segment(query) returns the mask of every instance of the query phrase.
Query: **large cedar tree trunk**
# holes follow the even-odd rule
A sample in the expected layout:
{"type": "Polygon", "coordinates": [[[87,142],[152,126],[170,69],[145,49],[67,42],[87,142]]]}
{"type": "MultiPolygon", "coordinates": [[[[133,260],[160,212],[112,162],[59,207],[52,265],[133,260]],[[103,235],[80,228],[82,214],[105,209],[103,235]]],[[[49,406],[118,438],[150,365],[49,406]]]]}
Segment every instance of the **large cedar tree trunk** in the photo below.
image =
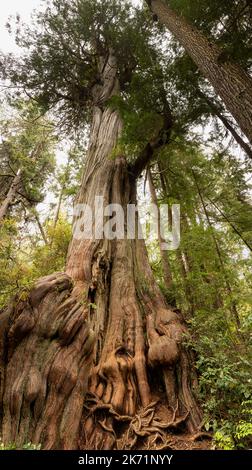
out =
{"type": "MultiPolygon", "coordinates": [[[[184,321],[167,306],[155,282],[143,240],[97,240],[93,238],[86,240],[72,240],[69,249],[66,273],[59,273],[40,280],[25,299],[16,299],[10,307],[0,315],[1,389],[1,419],[3,440],[8,441],[41,443],[43,448],[84,449],[137,448],[146,446],[152,448],[167,444],[167,433],[179,427],[192,433],[200,428],[201,414],[193,394],[197,381],[193,371],[191,354],[182,345],[183,336],[187,331],[184,321]]],[[[113,156],[112,152],[121,133],[122,123],[118,112],[105,105],[108,98],[119,91],[115,59],[111,53],[107,61],[101,63],[103,83],[93,89],[94,108],[89,150],[77,203],[85,203],[94,209],[95,196],[104,196],[104,206],[110,203],[119,203],[125,210],[128,203],[136,203],[136,180],[128,170],[127,163],[123,155],[113,156]]]]}
{"type": "Polygon", "coordinates": [[[252,79],[241,67],[233,62],[223,59],[222,51],[217,45],[210,41],[198,30],[187,22],[184,17],[180,15],[170,8],[168,4],[161,0],[146,0],[150,6],[152,11],[158,18],[170,31],[185,49],[202,73],[210,82],[219,96],[220,96],[227,108],[236,120],[243,132],[252,144],[252,79]]]}

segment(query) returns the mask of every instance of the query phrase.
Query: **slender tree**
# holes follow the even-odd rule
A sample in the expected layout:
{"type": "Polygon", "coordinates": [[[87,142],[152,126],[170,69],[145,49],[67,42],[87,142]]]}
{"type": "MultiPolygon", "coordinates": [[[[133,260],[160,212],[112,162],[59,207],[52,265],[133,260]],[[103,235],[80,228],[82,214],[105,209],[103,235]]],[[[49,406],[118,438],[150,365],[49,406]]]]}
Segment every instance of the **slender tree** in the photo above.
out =
{"type": "Polygon", "coordinates": [[[53,135],[52,126],[47,120],[40,117],[40,112],[37,106],[30,103],[24,104],[13,110],[15,114],[13,118],[2,122],[2,141],[0,145],[0,182],[1,186],[0,191],[0,223],[6,216],[10,215],[12,206],[20,207],[23,203],[31,207],[42,201],[44,197],[43,191],[45,182],[53,172],[54,166],[54,152],[55,138],[53,135]]]}
{"type": "Polygon", "coordinates": [[[167,257],[167,253],[163,248],[163,243],[166,241],[162,238],[161,229],[160,231],[161,226],[160,224],[161,220],[161,216],[160,212],[158,199],[155,186],[154,183],[152,173],[150,168],[148,168],[148,179],[149,187],[151,195],[152,202],[158,209],[158,237],[159,247],[161,258],[163,274],[164,281],[167,288],[171,287],[172,279],[171,268],[170,270],[168,255],[167,257]]]}
{"type": "Polygon", "coordinates": [[[222,255],[218,242],[215,235],[209,215],[207,209],[207,207],[203,198],[201,190],[198,183],[196,174],[195,173],[193,169],[192,171],[199,196],[209,227],[210,227],[214,243],[218,257],[221,269],[223,273],[225,280],[227,290],[231,298],[231,311],[234,317],[235,322],[236,324],[238,335],[240,335],[241,326],[241,322],[239,316],[239,315],[236,304],[232,298],[233,297],[232,292],[232,290],[224,264],[222,257],[222,255]]]}
{"type": "Polygon", "coordinates": [[[21,170],[19,169],[14,177],[12,182],[11,183],[8,191],[6,195],[6,196],[1,204],[0,209],[0,222],[2,221],[5,216],[7,215],[9,208],[14,202],[17,195],[18,190],[20,186],[21,180],[21,170]]]}
{"type": "Polygon", "coordinates": [[[221,110],[219,106],[214,103],[207,95],[198,90],[198,95],[202,97],[203,101],[204,101],[208,104],[210,111],[213,116],[217,116],[219,119],[230,133],[236,142],[243,150],[247,156],[251,159],[252,159],[252,150],[250,146],[239,134],[226,116],[225,117],[224,111],[221,110]]]}

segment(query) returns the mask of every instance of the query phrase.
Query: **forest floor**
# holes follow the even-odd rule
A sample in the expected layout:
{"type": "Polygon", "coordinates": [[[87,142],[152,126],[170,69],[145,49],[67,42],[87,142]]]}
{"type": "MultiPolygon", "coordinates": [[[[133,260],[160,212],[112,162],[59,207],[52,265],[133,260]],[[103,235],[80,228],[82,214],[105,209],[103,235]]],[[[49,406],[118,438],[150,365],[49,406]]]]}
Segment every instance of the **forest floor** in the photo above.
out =
{"type": "Polygon", "coordinates": [[[212,439],[203,433],[200,433],[193,435],[187,432],[180,432],[175,434],[171,432],[166,434],[166,440],[165,444],[161,444],[161,442],[156,442],[154,446],[147,447],[139,445],[139,448],[137,445],[137,450],[198,450],[213,450],[213,444],[212,439]]]}
{"type": "Polygon", "coordinates": [[[167,449],[174,450],[212,450],[212,441],[209,439],[194,440],[194,437],[190,434],[185,433],[185,434],[174,435],[174,434],[169,437],[168,438],[167,445],[167,449]]]}

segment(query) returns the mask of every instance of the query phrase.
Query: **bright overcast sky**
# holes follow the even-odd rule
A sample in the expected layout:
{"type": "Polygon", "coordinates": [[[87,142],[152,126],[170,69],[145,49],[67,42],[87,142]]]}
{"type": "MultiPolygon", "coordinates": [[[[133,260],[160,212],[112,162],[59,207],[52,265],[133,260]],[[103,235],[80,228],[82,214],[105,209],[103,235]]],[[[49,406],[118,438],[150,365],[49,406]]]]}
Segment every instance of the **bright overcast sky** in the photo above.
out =
{"type": "Polygon", "coordinates": [[[12,36],[11,37],[5,27],[7,21],[10,15],[14,15],[18,12],[24,21],[28,21],[33,10],[38,8],[41,4],[41,0],[2,0],[0,3],[0,49],[4,52],[15,52],[16,48],[15,42],[12,36]]]}
{"type": "MultiPolygon", "coordinates": [[[[17,51],[14,39],[8,33],[5,27],[7,21],[10,15],[14,15],[17,13],[19,13],[23,21],[29,21],[30,16],[33,10],[38,9],[41,4],[41,0],[1,0],[0,5],[0,49],[4,52],[13,52],[17,51]]],[[[141,0],[132,0],[132,4],[139,4],[141,0]]]]}

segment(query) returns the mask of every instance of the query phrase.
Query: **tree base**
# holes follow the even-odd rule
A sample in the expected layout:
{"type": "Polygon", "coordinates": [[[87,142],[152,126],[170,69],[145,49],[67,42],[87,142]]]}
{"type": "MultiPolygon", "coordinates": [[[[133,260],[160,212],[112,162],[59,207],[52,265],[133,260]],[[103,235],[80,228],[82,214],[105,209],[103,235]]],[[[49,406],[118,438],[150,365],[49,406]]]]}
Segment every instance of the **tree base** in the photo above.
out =
{"type": "Polygon", "coordinates": [[[1,373],[0,377],[1,429],[2,438],[5,443],[15,443],[18,447],[30,441],[36,444],[41,444],[44,449],[70,449],[77,448],[78,435],[89,371],[91,366],[94,335],[87,325],[85,311],[78,294],[70,278],[64,273],[58,273],[39,280],[37,284],[31,291],[25,300],[15,298],[10,307],[0,315],[0,341],[1,373]]]}
{"type": "MultiPolygon", "coordinates": [[[[197,380],[193,365],[194,357],[183,345],[187,327],[181,315],[173,311],[166,303],[155,281],[143,239],[126,239],[119,240],[82,240],[73,244],[68,261],[67,273],[58,273],[41,279],[25,299],[15,299],[12,305],[0,315],[0,327],[2,434],[4,442],[14,442],[18,445],[30,441],[41,445],[45,449],[120,449],[149,448],[166,444],[166,437],[171,432],[200,432],[202,415],[195,396],[197,380]]],[[[98,170],[111,176],[106,190],[112,201],[126,208],[127,203],[136,201],[136,188],[130,179],[126,160],[122,156],[114,161],[109,160],[105,167],[98,170]]]]}

